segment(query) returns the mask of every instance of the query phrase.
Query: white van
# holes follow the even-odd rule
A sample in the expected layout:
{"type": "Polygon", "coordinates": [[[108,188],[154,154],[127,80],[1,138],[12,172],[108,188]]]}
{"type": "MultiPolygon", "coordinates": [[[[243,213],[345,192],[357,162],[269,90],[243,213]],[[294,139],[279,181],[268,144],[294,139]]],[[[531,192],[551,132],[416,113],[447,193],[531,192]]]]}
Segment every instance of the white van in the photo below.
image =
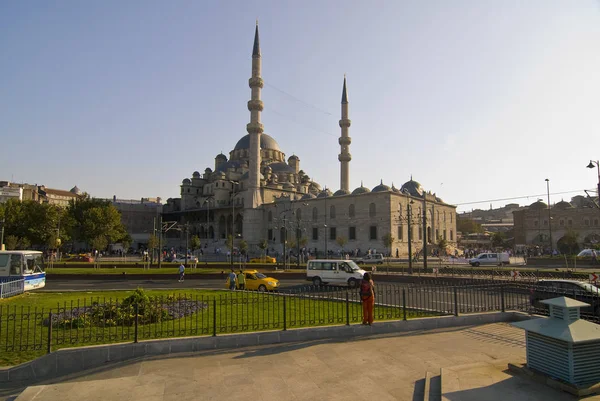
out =
{"type": "Polygon", "coordinates": [[[510,263],[509,254],[507,253],[482,253],[473,258],[469,260],[469,265],[476,267],[482,265],[507,265],[510,263]]]}
{"type": "Polygon", "coordinates": [[[312,282],[316,287],[324,284],[347,285],[352,288],[357,288],[365,273],[353,260],[309,260],[307,264],[307,280],[312,282]]]}

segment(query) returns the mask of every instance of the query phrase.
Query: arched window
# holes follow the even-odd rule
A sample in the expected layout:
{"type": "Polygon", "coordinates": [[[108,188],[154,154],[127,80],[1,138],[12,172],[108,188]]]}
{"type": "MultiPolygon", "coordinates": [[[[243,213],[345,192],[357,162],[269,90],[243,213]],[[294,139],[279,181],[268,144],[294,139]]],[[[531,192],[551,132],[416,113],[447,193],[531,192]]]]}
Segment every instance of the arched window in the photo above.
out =
{"type": "Polygon", "coordinates": [[[354,218],[355,216],[355,208],[354,204],[351,204],[349,205],[348,214],[350,218],[354,218]]]}
{"type": "Polygon", "coordinates": [[[268,214],[268,222],[272,222],[273,218],[273,216],[272,211],[269,211],[268,214]]]}
{"type": "Polygon", "coordinates": [[[296,211],[296,218],[297,220],[301,220],[301,210],[299,207],[296,211]]]}
{"type": "Polygon", "coordinates": [[[315,208],[313,208],[312,215],[312,219],[315,223],[318,219],[318,210],[315,206],[315,208]]]}
{"type": "Polygon", "coordinates": [[[330,217],[331,219],[335,219],[336,217],[336,210],[334,205],[331,205],[330,208],[330,217]]]}
{"type": "Polygon", "coordinates": [[[376,207],[375,203],[371,203],[369,206],[369,217],[375,217],[376,215],[376,207]]]}

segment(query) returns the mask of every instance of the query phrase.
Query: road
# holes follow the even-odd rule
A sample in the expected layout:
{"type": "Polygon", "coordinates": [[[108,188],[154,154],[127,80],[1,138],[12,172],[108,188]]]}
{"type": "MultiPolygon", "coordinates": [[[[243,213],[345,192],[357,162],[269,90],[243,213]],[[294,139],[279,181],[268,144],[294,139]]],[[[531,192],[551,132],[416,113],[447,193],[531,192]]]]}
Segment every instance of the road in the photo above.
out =
{"type": "MultiPolygon", "coordinates": [[[[45,287],[39,291],[43,292],[70,291],[86,291],[129,290],[141,287],[145,289],[167,289],[171,290],[186,289],[225,289],[224,280],[189,279],[179,284],[176,276],[150,280],[142,279],[80,280],[56,279],[48,280],[45,287]]],[[[281,288],[295,288],[308,284],[306,280],[296,280],[281,281],[281,288]]]]}

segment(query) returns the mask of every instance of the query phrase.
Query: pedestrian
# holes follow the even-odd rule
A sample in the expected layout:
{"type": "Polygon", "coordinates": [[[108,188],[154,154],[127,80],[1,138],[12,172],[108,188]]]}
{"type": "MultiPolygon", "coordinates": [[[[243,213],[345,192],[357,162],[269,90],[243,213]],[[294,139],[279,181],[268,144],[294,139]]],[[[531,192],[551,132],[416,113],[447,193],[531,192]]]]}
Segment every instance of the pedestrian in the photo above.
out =
{"type": "Polygon", "coordinates": [[[371,280],[371,276],[367,271],[364,275],[362,280],[360,284],[360,295],[361,301],[363,305],[363,312],[362,325],[372,325],[374,319],[373,315],[375,302],[375,298],[374,283],[372,279],[371,280]]]}
{"type": "Polygon", "coordinates": [[[185,271],[185,267],[183,263],[179,266],[179,282],[183,282],[184,280],[185,271]]]}
{"type": "Polygon", "coordinates": [[[229,274],[229,289],[233,292],[236,288],[237,277],[233,268],[231,271],[229,274]]]}
{"type": "Polygon", "coordinates": [[[240,269],[239,274],[238,272],[237,279],[238,289],[241,290],[245,290],[245,274],[244,274],[242,269],[240,269]]]}

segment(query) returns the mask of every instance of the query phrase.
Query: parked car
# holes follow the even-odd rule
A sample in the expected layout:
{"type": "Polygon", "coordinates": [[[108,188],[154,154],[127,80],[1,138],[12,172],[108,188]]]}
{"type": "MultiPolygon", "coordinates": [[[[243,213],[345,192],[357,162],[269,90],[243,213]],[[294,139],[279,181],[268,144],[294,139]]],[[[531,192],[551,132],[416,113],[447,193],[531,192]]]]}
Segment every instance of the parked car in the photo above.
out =
{"type": "MultiPolygon", "coordinates": [[[[186,261],[186,256],[184,255],[176,255],[178,256],[174,258],[173,257],[172,262],[177,263],[185,263],[186,261]]],[[[187,262],[190,263],[198,263],[198,259],[196,256],[192,255],[188,255],[187,258],[187,262]]]]}
{"type": "Polygon", "coordinates": [[[595,254],[597,255],[598,253],[599,252],[593,249],[583,249],[577,256],[577,257],[581,257],[590,258],[595,254]]]}
{"type": "MultiPolygon", "coordinates": [[[[269,277],[261,273],[256,270],[247,270],[243,272],[245,276],[246,280],[246,290],[267,291],[273,291],[279,289],[279,282],[276,278],[269,277]]],[[[225,284],[225,288],[229,288],[229,277],[228,277],[225,284]]],[[[236,276],[238,273],[236,271],[236,276]]]]}
{"type": "Polygon", "coordinates": [[[383,264],[384,262],[384,258],[383,254],[377,253],[376,254],[372,254],[364,255],[366,256],[360,258],[354,259],[354,262],[358,264],[383,264]]]}
{"type": "Polygon", "coordinates": [[[591,305],[588,307],[581,308],[582,314],[593,314],[600,317],[600,289],[594,285],[583,281],[560,279],[544,279],[537,282],[531,291],[530,302],[533,307],[544,309],[549,307],[539,301],[565,296],[591,305]]]}
{"type": "Polygon", "coordinates": [[[250,259],[249,263],[276,263],[276,259],[274,257],[266,256],[261,256],[263,257],[258,257],[250,259]]]}
{"type": "Polygon", "coordinates": [[[82,262],[89,263],[94,262],[94,258],[90,256],[86,255],[77,255],[67,259],[66,258],[66,262],[82,262]]]}

